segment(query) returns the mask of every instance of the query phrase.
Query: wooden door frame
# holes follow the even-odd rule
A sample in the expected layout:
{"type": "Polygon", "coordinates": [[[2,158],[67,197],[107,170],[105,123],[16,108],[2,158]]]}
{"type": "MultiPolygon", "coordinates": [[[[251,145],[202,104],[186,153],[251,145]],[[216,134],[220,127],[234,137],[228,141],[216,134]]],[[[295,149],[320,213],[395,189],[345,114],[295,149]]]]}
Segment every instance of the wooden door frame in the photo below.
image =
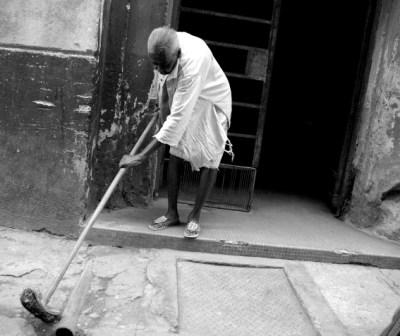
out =
{"type": "Polygon", "coordinates": [[[357,67],[357,73],[355,81],[355,86],[352,95],[351,108],[347,123],[346,129],[337,171],[337,176],[331,196],[331,206],[335,216],[342,217],[348,209],[356,173],[354,169],[353,162],[355,155],[358,136],[361,125],[361,119],[363,111],[363,104],[366,93],[372,61],[374,42],[380,10],[380,0],[369,0],[368,8],[366,18],[362,39],[363,39],[357,67]]]}
{"type": "MultiPolygon", "coordinates": [[[[161,185],[162,185],[163,179],[165,151],[167,149],[163,145],[157,152],[155,167],[155,179],[153,191],[153,197],[158,197],[161,185]]],[[[181,0],[169,0],[166,14],[165,25],[169,26],[172,28],[177,29],[179,20],[180,11],[179,11],[181,0]]]]}
{"type": "Polygon", "coordinates": [[[258,168],[259,163],[260,159],[263,140],[263,134],[265,126],[265,122],[269,97],[271,80],[272,73],[273,69],[274,57],[276,46],[281,5],[281,0],[274,0],[274,5],[272,15],[272,20],[270,28],[270,39],[268,45],[269,46],[268,53],[268,60],[267,71],[263,87],[261,100],[259,112],[258,124],[257,129],[255,146],[253,158],[252,163],[252,167],[258,168]]]}
{"type": "Polygon", "coordinates": [[[167,19],[168,23],[166,24],[170,25],[171,28],[178,29],[178,26],[180,13],[179,9],[181,4],[181,0],[170,0],[169,4],[168,5],[168,17],[167,19]]]}

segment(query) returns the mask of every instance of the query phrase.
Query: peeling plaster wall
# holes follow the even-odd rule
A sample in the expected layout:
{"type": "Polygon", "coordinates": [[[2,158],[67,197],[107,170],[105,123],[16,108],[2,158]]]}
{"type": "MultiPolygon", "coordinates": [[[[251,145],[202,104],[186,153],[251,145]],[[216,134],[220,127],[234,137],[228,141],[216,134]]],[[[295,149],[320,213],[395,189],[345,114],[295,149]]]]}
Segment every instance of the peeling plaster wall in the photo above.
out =
{"type": "Polygon", "coordinates": [[[356,177],[348,217],[355,224],[392,239],[400,240],[400,42],[400,2],[392,0],[383,0],[381,4],[374,44],[371,69],[363,107],[361,125],[354,165],[358,173],[356,177]]]}
{"type": "Polygon", "coordinates": [[[3,0],[0,15],[0,200],[0,225],[29,229],[43,229],[56,233],[75,234],[85,214],[89,189],[90,163],[96,131],[93,127],[96,119],[99,73],[99,60],[98,53],[103,11],[103,1],[93,0],[45,0],[30,2],[18,0],[3,0]]]}
{"type": "MultiPolygon", "coordinates": [[[[115,0],[112,5],[110,15],[110,27],[106,57],[104,82],[103,87],[100,126],[94,164],[94,194],[91,200],[91,209],[95,206],[118,171],[118,164],[122,156],[130,151],[144,129],[155,106],[150,91],[154,75],[151,64],[147,55],[147,39],[152,29],[167,23],[168,1],[164,0],[115,0]]],[[[130,169],[111,197],[107,207],[114,208],[129,206],[145,206],[151,202],[155,179],[156,156],[153,156],[150,160],[141,166],[130,169]]]]}

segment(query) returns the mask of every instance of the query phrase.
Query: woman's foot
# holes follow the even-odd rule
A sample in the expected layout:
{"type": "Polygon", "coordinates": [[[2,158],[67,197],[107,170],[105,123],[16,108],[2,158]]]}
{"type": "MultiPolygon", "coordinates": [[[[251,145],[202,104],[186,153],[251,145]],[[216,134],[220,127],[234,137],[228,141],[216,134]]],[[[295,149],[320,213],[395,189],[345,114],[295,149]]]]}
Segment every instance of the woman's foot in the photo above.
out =
{"type": "Polygon", "coordinates": [[[164,215],[156,219],[148,226],[150,230],[156,231],[165,229],[171,226],[178,225],[180,224],[179,217],[175,216],[173,217],[169,217],[168,215],[164,215]]]}
{"type": "Polygon", "coordinates": [[[194,239],[198,237],[200,232],[200,227],[199,223],[192,219],[188,222],[184,231],[184,237],[194,239]]]}

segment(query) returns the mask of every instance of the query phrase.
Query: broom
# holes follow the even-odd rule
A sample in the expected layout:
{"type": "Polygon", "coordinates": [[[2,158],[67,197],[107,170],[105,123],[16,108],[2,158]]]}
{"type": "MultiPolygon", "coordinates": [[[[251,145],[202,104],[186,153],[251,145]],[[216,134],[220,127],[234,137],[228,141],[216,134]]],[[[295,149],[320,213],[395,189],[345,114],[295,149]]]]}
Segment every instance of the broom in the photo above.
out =
{"type": "MultiPolygon", "coordinates": [[[[126,172],[128,168],[120,168],[119,171],[115,177],[93,213],[84,229],[80,235],[65,265],[53,283],[42,302],[41,301],[41,293],[36,293],[33,289],[29,288],[24,289],[20,297],[21,304],[32,314],[36,317],[47,323],[52,323],[61,319],[61,313],[47,308],[47,305],[65,274],[73,259],[76,255],[84,240],[90,230],[112,194],[121,179],[126,172]]],[[[154,115],[139,138],[133,149],[131,150],[130,155],[135,155],[139,147],[140,147],[158,118],[159,113],[155,113],[154,115]]]]}

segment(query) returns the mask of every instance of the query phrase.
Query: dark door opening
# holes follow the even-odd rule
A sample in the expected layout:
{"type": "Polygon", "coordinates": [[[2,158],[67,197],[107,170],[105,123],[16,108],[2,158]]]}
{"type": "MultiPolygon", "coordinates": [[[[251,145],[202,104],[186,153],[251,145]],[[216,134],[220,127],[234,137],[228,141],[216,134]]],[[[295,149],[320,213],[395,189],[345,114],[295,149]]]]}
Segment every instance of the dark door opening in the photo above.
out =
{"type": "Polygon", "coordinates": [[[359,64],[370,5],[370,1],[361,0],[347,1],[311,1],[303,2],[282,0],[281,10],[270,91],[270,97],[266,115],[260,163],[257,173],[256,188],[260,190],[288,192],[310,196],[329,201],[337,176],[340,157],[345,137],[347,123],[351,112],[353,95],[357,82],[359,64]]]}

